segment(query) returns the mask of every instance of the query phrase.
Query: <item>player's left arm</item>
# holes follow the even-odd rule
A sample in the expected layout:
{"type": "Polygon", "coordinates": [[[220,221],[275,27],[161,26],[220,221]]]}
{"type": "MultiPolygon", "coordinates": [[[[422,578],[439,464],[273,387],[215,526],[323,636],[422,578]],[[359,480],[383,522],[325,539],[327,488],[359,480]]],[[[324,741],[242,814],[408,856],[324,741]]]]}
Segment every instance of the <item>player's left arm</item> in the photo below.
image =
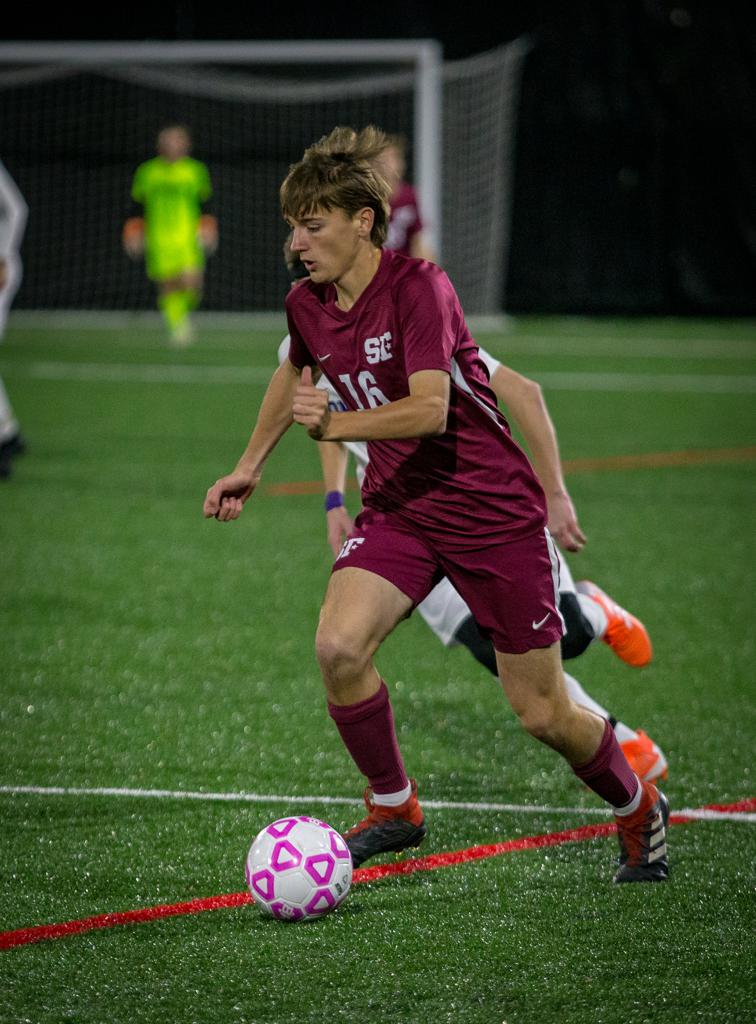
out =
{"type": "Polygon", "coordinates": [[[579,551],[587,540],[579,525],[575,510],[564,480],[556,431],[539,384],[500,364],[492,374],[490,383],[497,397],[506,407],[511,419],[520,431],[528,447],[534,467],[546,494],[548,510],[548,527],[558,544],[570,551],[579,551]]]}
{"type": "Polygon", "coordinates": [[[368,441],[439,436],[445,432],[449,405],[450,381],[448,373],[442,370],[420,370],[408,377],[409,395],[394,402],[358,412],[331,412],[328,408],[328,398],[326,393],[312,384],[308,367],[304,369],[294,399],[293,410],[294,420],[306,427],[310,436],[319,441],[368,441]]]}
{"type": "Polygon", "coordinates": [[[337,556],[344,542],[352,532],[353,522],[344,504],[344,495],[349,454],[344,444],[318,442],[318,449],[321,462],[325,494],[325,504],[328,542],[334,555],[337,556]]]}

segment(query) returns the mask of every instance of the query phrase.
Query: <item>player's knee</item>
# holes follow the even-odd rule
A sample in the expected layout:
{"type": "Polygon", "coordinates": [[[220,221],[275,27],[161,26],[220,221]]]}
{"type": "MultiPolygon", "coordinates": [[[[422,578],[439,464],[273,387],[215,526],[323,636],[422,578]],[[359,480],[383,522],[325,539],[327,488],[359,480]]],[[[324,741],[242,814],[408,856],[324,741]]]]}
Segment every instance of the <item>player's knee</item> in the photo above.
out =
{"type": "Polygon", "coordinates": [[[551,746],[557,736],[558,717],[555,710],[549,702],[539,700],[521,711],[518,716],[522,726],[532,737],[551,746]]]}
{"type": "Polygon", "coordinates": [[[568,592],[560,594],[559,608],[565,623],[566,631],[561,640],[561,655],[563,660],[572,659],[582,654],[593,640],[594,635],[589,623],[583,614],[576,594],[568,592]]]}
{"type": "Polygon", "coordinates": [[[357,639],[344,630],[321,624],[316,635],[316,656],[322,671],[326,679],[347,679],[363,670],[368,659],[367,653],[357,639]]]}

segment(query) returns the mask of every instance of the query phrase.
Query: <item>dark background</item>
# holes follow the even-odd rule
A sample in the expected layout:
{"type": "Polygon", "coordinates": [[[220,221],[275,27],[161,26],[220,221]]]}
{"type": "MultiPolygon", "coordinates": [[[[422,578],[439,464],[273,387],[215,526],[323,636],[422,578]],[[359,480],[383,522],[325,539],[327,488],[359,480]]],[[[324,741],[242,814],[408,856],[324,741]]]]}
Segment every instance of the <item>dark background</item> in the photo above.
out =
{"type": "Polygon", "coordinates": [[[130,5],[99,11],[67,9],[45,16],[43,34],[35,11],[18,15],[6,39],[263,39],[436,37],[442,41],[446,59],[465,57],[526,33],[534,44],[525,65],[520,108],[509,279],[506,283],[506,307],[512,311],[735,314],[756,314],[756,4],[747,1],[718,3],[696,0],[566,0],[562,3],[442,4],[409,0],[400,3],[248,4],[238,7],[181,0],[160,6],[130,5]]]}

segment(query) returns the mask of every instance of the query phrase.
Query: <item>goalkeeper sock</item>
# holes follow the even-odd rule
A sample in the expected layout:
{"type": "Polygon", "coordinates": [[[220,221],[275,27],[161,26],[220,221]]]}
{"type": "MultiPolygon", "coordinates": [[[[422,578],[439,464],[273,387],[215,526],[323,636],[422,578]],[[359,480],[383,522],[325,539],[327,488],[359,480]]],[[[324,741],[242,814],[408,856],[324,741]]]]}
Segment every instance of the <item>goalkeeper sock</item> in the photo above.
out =
{"type": "Polygon", "coordinates": [[[182,291],[171,291],[160,296],[159,301],[159,305],[161,309],[165,320],[171,334],[175,334],[181,327],[187,319],[188,313],[186,294],[182,291]]]}
{"type": "Polygon", "coordinates": [[[201,296],[200,290],[193,288],[189,288],[184,290],[184,294],[186,298],[186,305],[187,311],[192,311],[198,308],[201,296]]]}

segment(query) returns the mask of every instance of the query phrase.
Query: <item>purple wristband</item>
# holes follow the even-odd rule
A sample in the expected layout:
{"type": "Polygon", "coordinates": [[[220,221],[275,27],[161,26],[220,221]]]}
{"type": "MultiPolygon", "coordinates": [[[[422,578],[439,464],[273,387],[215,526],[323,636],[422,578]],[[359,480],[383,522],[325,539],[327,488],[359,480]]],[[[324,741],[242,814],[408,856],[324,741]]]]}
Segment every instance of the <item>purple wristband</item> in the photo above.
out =
{"type": "Polygon", "coordinates": [[[334,509],[344,506],[344,497],[342,492],[337,490],[327,492],[325,499],[325,510],[328,512],[334,509]]]}

